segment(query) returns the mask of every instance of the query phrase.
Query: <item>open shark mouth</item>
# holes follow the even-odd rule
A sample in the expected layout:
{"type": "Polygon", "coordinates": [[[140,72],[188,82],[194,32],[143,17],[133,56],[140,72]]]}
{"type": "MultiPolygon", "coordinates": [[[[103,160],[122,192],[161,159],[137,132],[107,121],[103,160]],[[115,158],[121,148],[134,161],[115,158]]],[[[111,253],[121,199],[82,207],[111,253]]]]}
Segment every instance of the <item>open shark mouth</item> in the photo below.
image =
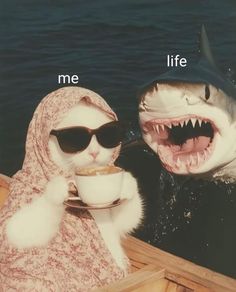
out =
{"type": "Polygon", "coordinates": [[[190,170],[196,169],[206,161],[209,159],[213,151],[214,141],[215,134],[218,130],[213,122],[205,118],[190,115],[178,118],[166,119],[154,119],[150,121],[147,121],[143,127],[144,132],[151,134],[152,142],[157,142],[157,151],[160,158],[165,167],[170,171],[176,172],[192,169],[190,170]]]}

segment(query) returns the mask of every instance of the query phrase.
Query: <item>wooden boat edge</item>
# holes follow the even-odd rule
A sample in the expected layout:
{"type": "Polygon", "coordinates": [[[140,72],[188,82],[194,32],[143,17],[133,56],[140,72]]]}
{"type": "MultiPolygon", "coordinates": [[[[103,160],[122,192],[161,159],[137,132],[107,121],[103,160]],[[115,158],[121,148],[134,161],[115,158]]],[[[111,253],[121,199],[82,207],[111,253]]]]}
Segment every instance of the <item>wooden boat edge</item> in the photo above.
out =
{"type": "MultiPolygon", "coordinates": [[[[224,292],[236,292],[236,280],[203,267],[197,265],[186,260],[161,250],[146,243],[132,236],[127,236],[122,243],[129,260],[130,258],[132,272],[128,276],[121,280],[108,286],[99,288],[92,291],[124,291],[151,292],[151,290],[154,286],[155,291],[165,292],[184,291],[194,291],[205,292],[209,291],[224,292]],[[173,285],[169,289],[166,285],[167,282],[176,283],[176,291],[173,285]],[[181,290],[177,287],[183,287],[189,290],[181,290]],[[165,287],[160,291],[160,287],[165,287]],[[160,286],[158,283],[162,281],[160,286]]],[[[9,184],[10,178],[2,175],[0,175],[0,208],[6,198],[9,190],[9,184]]]]}

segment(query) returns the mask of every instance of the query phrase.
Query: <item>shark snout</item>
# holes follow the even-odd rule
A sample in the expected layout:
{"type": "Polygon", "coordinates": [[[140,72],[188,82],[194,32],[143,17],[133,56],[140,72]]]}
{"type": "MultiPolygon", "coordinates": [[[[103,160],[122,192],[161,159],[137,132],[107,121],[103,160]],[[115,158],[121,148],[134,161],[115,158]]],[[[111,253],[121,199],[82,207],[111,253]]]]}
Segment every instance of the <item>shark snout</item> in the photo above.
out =
{"type": "Polygon", "coordinates": [[[201,92],[193,94],[184,88],[174,87],[167,84],[160,84],[155,86],[152,91],[147,92],[142,96],[140,104],[140,111],[149,111],[168,112],[189,107],[189,106],[203,103],[201,96],[201,92]]]}

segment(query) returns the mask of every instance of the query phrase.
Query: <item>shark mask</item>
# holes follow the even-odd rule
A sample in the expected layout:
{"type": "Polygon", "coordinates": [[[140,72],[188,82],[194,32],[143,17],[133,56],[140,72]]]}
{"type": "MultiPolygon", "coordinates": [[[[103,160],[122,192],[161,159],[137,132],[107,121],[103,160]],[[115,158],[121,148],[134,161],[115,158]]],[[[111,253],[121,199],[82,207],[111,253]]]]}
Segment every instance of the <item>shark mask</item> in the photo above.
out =
{"type": "Polygon", "coordinates": [[[225,76],[220,71],[214,61],[205,29],[203,25],[201,32],[200,47],[201,56],[199,60],[196,64],[183,67],[179,67],[161,75],[144,87],[141,95],[141,99],[139,107],[140,115],[140,123],[145,141],[159,156],[162,163],[167,170],[177,174],[189,174],[225,178],[236,178],[236,142],[236,89],[233,83],[225,76]]]}

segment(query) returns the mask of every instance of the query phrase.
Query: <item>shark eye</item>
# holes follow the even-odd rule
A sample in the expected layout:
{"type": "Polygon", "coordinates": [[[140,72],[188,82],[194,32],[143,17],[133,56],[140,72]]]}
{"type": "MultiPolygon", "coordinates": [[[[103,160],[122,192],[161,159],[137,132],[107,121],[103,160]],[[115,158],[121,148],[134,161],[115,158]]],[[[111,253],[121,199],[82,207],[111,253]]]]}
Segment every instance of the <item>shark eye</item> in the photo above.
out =
{"type": "Polygon", "coordinates": [[[205,88],[205,98],[207,101],[210,97],[210,90],[208,85],[206,85],[205,88]]]}

